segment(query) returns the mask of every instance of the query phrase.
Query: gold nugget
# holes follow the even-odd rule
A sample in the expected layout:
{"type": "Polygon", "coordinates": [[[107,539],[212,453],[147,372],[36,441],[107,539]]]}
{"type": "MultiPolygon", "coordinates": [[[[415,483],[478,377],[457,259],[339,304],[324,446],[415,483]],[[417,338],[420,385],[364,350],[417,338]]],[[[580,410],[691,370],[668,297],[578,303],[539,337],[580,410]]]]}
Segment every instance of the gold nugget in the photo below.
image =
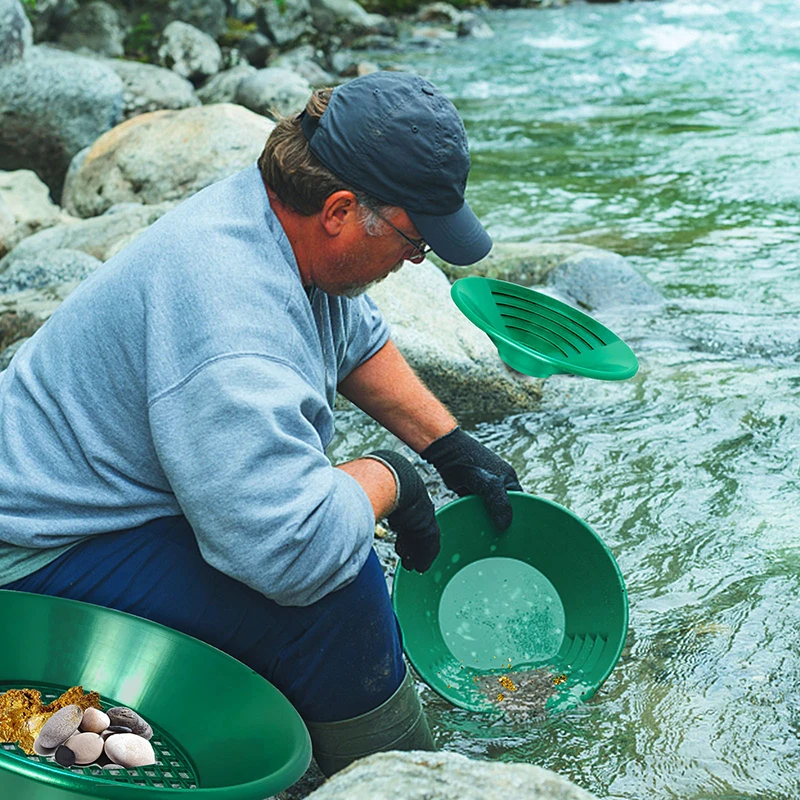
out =
{"type": "Polygon", "coordinates": [[[567,678],[567,676],[563,674],[552,677],[554,678],[553,679],[553,683],[554,685],[558,685],[566,682],[567,678]]]}
{"type": "Polygon", "coordinates": [[[503,687],[509,691],[517,691],[517,686],[513,682],[507,675],[502,675],[498,680],[503,687]]]}

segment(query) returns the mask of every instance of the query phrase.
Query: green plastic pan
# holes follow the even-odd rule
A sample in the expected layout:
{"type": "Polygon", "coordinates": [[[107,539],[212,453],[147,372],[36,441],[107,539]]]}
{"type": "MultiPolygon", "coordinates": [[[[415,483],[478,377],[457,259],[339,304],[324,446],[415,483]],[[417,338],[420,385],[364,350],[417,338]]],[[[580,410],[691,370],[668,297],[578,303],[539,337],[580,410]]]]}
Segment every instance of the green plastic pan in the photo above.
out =
{"type": "Polygon", "coordinates": [[[473,495],[456,500],[436,511],[441,531],[441,550],[429,571],[421,574],[398,567],[393,586],[393,603],[401,627],[406,655],[418,673],[433,690],[455,705],[471,711],[500,713],[502,706],[492,702],[475,680],[487,674],[501,676],[511,671],[545,670],[553,675],[553,694],[547,699],[546,712],[558,712],[589,699],[610,674],[620,658],[628,628],[628,604],[625,584],[615,559],[601,538],[581,518],[554,502],[528,494],[510,492],[514,520],[508,530],[500,533],[493,525],[480,498],[473,495]]]}
{"type": "Polygon", "coordinates": [[[530,376],[545,378],[557,373],[575,374],[602,380],[623,380],[634,376],[638,369],[638,361],[629,346],[610,330],[592,318],[569,305],[542,293],[510,282],[476,276],[470,276],[456,281],[451,288],[451,295],[456,305],[470,321],[490,336],[500,356],[510,367],[530,376]]]}
{"type": "Polygon", "coordinates": [[[263,677],[227,654],[196,639],[138,617],[87,603],[0,589],[0,692],[15,688],[38,689],[47,703],[75,684],[100,693],[103,708],[122,705],[134,709],[151,724],[158,763],[150,767],[112,771],[91,766],[66,769],[47,759],[28,756],[14,744],[0,745],[0,798],[11,800],[78,800],[86,797],[113,800],[174,800],[180,794],[200,800],[262,800],[292,785],[302,776],[311,760],[310,738],[304,723],[289,701],[263,677]]]}

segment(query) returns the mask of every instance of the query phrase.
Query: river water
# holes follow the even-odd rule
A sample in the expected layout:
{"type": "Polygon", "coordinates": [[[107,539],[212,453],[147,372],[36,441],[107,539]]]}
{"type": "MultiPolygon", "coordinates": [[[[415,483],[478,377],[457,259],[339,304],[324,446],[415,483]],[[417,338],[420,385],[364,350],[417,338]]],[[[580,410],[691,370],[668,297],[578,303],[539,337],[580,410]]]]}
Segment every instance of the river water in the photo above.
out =
{"type": "MultiPolygon", "coordinates": [[[[488,726],[482,717],[452,708],[428,691],[424,696],[439,746],[475,757],[528,762],[555,770],[603,799],[796,800],[800,797],[800,263],[800,4],[792,0],[671,0],[607,5],[574,4],[561,9],[497,11],[485,15],[496,37],[452,42],[434,52],[374,53],[382,65],[405,65],[428,77],[453,98],[465,120],[474,156],[468,198],[497,241],[570,241],[621,252],[667,299],[662,309],[610,309],[597,316],[631,345],[641,361],[638,376],[620,384],[557,375],[548,380],[537,411],[467,424],[474,434],[514,464],[526,490],[561,503],[588,521],[610,546],[626,578],[631,606],[630,636],[620,664],[592,701],[575,710],[528,727],[488,726]]],[[[357,457],[365,443],[386,444],[379,430],[339,441],[337,457],[357,457]]]]}

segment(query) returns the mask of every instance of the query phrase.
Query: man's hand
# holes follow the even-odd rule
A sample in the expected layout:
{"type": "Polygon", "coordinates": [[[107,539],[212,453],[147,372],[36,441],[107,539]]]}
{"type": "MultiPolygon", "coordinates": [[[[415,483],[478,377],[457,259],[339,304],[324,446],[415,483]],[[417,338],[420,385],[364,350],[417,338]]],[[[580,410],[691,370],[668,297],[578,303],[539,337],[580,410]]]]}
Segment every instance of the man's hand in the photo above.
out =
{"type": "Polygon", "coordinates": [[[458,427],[454,430],[430,444],[420,455],[437,469],[447,487],[461,496],[475,493],[483,499],[493,523],[501,530],[508,529],[512,520],[512,509],[506,491],[522,491],[516,472],[511,466],[458,427]]]}
{"type": "Polygon", "coordinates": [[[393,451],[381,450],[369,454],[367,458],[375,458],[390,468],[396,477],[398,496],[396,505],[387,518],[390,525],[397,535],[395,549],[405,569],[423,573],[430,567],[440,550],[440,530],[434,514],[434,507],[422,480],[413,466],[405,457],[393,451]]]}

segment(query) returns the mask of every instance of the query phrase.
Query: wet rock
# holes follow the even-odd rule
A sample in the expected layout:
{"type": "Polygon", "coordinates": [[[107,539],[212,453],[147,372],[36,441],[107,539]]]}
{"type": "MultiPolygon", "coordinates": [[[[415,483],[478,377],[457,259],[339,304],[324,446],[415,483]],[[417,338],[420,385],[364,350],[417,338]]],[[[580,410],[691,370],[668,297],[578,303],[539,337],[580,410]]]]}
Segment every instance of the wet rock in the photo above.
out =
{"type": "Polygon", "coordinates": [[[28,49],[25,59],[0,68],[0,170],[32,169],[49,187],[54,197],[58,199],[66,171],[73,156],[115,125],[121,119],[123,83],[113,70],[96,60],[64,51],[35,46],[28,49]]]}
{"type": "Polygon", "coordinates": [[[184,199],[199,190],[252,164],[258,158],[274,123],[236,104],[218,104],[174,111],[159,111],[134,117],[118,126],[96,141],[76,170],[70,170],[64,192],[64,208],[81,217],[97,216],[115,204],[133,202],[156,204],[163,201],[184,199]]]}
{"type": "Polygon", "coordinates": [[[16,0],[0,0],[0,67],[22,59],[26,49],[32,45],[32,27],[29,21],[21,3],[16,0]]]}
{"type": "Polygon", "coordinates": [[[535,408],[541,396],[541,382],[510,370],[503,363],[490,339],[457,310],[450,297],[450,285],[444,274],[430,260],[418,265],[409,264],[369,290],[370,297],[378,304],[392,329],[393,340],[415,370],[445,404],[457,415],[472,413],[498,418],[512,412],[535,408]]]}
{"type": "Polygon", "coordinates": [[[240,83],[236,97],[237,103],[263,116],[288,115],[301,111],[305,106],[312,92],[312,88],[307,81],[295,73],[285,69],[274,67],[270,67],[258,71],[247,77],[240,83]]]}
{"type": "Polygon", "coordinates": [[[495,35],[493,29],[482,19],[476,14],[469,12],[464,12],[461,19],[458,24],[456,30],[458,37],[491,38],[495,35]]]}
{"type": "Polygon", "coordinates": [[[76,762],[76,753],[66,745],[60,745],[55,751],[55,759],[58,764],[65,767],[72,767],[76,762]]]}
{"type": "Polygon", "coordinates": [[[197,82],[217,73],[221,69],[222,53],[219,46],[211,36],[188,24],[179,21],[175,21],[168,24],[163,31],[161,44],[158,48],[157,55],[160,64],[172,70],[190,81],[197,82]]]}
{"type": "Polygon", "coordinates": [[[43,726],[36,740],[41,748],[55,748],[62,744],[73,735],[78,728],[82,719],[83,711],[76,705],[68,705],[54,713],[43,726]]]}
{"type": "MultiPolygon", "coordinates": [[[[136,712],[131,709],[123,707],[115,707],[107,710],[108,717],[110,718],[112,726],[123,726],[129,728],[133,734],[149,739],[152,737],[153,733],[151,726],[136,712]]],[[[122,760],[117,763],[124,763],[122,760]]]]}
{"type": "Polygon", "coordinates": [[[308,796],[308,800],[401,800],[435,796],[436,800],[575,800],[597,800],[597,798],[555,773],[530,764],[477,761],[453,752],[391,752],[376,754],[356,762],[335,775],[308,796]]]}
{"type": "Polygon", "coordinates": [[[98,734],[102,733],[111,724],[109,716],[105,712],[93,707],[89,707],[85,712],[79,728],[82,732],[90,732],[98,734]]]}
{"type": "Polygon", "coordinates": [[[79,765],[84,765],[92,763],[103,753],[104,741],[98,733],[92,732],[81,732],[73,735],[65,742],[65,746],[74,752],[75,758],[75,763],[79,765]]]}
{"type": "Polygon", "coordinates": [[[140,767],[156,763],[155,754],[152,746],[148,740],[139,735],[122,733],[114,735],[105,740],[105,754],[114,762],[126,768],[140,767]]]}

